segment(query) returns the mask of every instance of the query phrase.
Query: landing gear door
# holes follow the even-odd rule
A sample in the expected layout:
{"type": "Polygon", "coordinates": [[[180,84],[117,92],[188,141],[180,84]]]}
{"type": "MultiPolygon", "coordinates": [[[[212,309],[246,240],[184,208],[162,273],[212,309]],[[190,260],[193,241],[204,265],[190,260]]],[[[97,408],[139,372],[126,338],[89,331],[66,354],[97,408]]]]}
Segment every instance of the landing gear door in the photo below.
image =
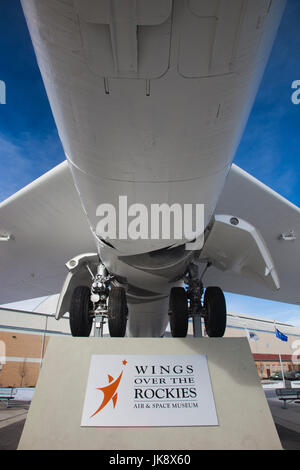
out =
{"type": "Polygon", "coordinates": [[[227,215],[216,215],[210,232],[206,240],[200,256],[200,261],[211,261],[215,267],[224,271],[228,270],[233,271],[238,274],[255,280],[261,284],[274,290],[278,290],[280,287],[279,279],[270,253],[262,236],[256,228],[247,222],[239,218],[227,215]]]}
{"type": "Polygon", "coordinates": [[[63,285],[61,290],[57,306],[55,318],[58,320],[64,316],[69,310],[72,294],[77,286],[84,286],[91,287],[91,277],[86,267],[87,264],[92,265],[91,266],[99,264],[99,257],[97,253],[84,253],[73,258],[66,263],[66,266],[69,271],[66,277],[63,285]]]}

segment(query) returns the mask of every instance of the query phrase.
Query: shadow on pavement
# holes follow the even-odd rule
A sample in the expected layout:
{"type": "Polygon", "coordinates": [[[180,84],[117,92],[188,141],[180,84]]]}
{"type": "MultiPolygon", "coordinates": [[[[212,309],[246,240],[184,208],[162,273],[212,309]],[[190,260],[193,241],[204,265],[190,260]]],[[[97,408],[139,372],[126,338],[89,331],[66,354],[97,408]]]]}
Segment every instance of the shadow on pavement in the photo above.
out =
{"type": "Polygon", "coordinates": [[[24,418],[24,420],[16,422],[2,428],[0,428],[0,450],[16,450],[18,446],[20,440],[24,425],[26,420],[24,418]]]}
{"type": "Polygon", "coordinates": [[[283,448],[285,450],[300,450],[300,434],[287,428],[275,423],[276,428],[283,448]]]}

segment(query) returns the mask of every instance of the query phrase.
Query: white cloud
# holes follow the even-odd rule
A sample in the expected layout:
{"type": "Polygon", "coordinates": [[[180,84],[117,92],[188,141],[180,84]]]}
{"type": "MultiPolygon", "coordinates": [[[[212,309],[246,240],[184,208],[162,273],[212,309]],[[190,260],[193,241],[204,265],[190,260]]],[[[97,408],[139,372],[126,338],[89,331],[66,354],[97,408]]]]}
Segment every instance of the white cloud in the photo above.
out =
{"type": "Polygon", "coordinates": [[[0,173],[1,177],[0,190],[0,201],[5,199],[37,178],[61,162],[64,158],[60,142],[55,131],[40,139],[34,139],[28,134],[24,132],[18,140],[13,142],[3,135],[0,134],[0,173]]]}

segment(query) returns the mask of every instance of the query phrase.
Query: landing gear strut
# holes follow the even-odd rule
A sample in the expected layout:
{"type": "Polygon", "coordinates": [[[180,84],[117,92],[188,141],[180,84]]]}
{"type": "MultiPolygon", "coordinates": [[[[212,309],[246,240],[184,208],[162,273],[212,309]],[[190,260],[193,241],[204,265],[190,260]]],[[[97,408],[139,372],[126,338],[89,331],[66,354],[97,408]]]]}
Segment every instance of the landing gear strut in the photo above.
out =
{"type": "Polygon", "coordinates": [[[97,331],[97,336],[103,336],[103,327],[108,321],[108,328],[111,337],[125,337],[128,313],[125,288],[117,286],[111,286],[111,282],[115,278],[109,274],[102,263],[97,268],[97,273],[95,277],[88,265],[86,266],[92,278],[92,283],[91,288],[84,286],[76,287],[72,296],[70,310],[70,326],[72,335],[86,337],[90,335],[93,322],[95,319],[95,331],[97,331]],[[101,326],[96,328],[97,323],[101,326]]]}
{"type": "Polygon", "coordinates": [[[184,277],[184,281],[187,286],[187,291],[182,287],[176,287],[172,288],[170,293],[169,312],[171,332],[173,337],[185,337],[187,333],[189,318],[193,318],[194,336],[198,337],[202,337],[202,331],[201,316],[204,320],[206,333],[210,337],[223,337],[226,327],[226,304],[223,292],[219,287],[206,287],[205,294],[202,280],[204,275],[210,264],[208,263],[200,278],[198,275],[198,266],[193,264],[189,266],[186,276],[184,277]],[[203,292],[204,298],[202,302],[203,292]]]}

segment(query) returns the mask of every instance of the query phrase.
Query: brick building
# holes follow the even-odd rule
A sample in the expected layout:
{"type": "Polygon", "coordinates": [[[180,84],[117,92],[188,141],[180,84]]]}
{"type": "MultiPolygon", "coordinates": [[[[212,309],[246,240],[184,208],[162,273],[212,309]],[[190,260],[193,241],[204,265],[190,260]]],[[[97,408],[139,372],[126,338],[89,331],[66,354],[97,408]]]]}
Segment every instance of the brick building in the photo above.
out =
{"type": "Polygon", "coordinates": [[[256,365],[259,377],[264,380],[276,372],[281,370],[280,359],[280,355],[284,371],[300,370],[300,328],[281,322],[276,322],[276,326],[272,320],[238,314],[233,314],[228,314],[227,325],[225,336],[229,337],[244,336],[248,337],[250,346],[256,365]],[[288,341],[284,342],[277,338],[275,334],[275,326],[288,337],[288,341]]]}
{"type": "Polygon", "coordinates": [[[70,335],[68,319],[63,319],[59,322],[54,319],[52,315],[33,313],[0,308],[0,387],[35,387],[49,339],[52,335],[70,335]]]}

